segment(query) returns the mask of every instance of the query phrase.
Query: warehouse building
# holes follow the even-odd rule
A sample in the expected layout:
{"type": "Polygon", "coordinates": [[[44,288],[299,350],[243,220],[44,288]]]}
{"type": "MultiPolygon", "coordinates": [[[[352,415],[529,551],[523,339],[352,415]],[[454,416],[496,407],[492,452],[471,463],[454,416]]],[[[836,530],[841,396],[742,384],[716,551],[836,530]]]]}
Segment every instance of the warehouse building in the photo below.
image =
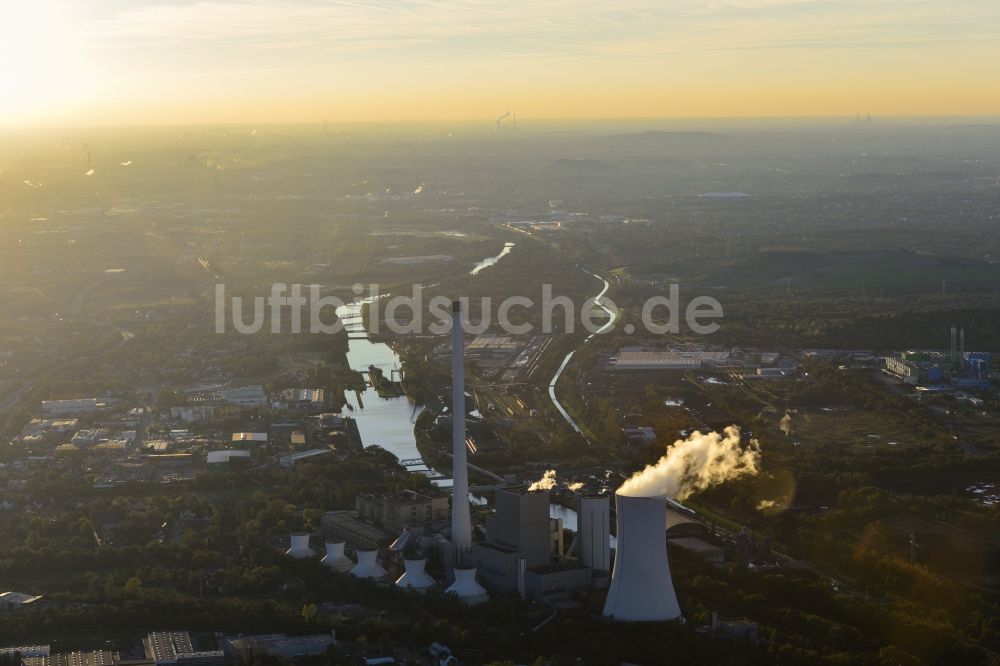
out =
{"type": "Polygon", "coordinates": [[[341,510],[327,512],[321,518],[321,530],[326,539],[332,541],[343,541],[356,548],[374,549],[387,546],[393,542],[394,538],[393,534],[381,528],[361,521],[350,511],[341,510]]]}

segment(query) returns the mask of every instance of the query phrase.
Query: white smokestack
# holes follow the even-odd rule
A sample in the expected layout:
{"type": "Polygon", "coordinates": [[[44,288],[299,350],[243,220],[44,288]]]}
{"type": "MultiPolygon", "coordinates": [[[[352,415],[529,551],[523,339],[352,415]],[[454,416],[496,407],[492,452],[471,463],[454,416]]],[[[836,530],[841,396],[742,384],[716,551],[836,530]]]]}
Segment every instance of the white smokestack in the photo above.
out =
{"type": "Polygon", "coordinates": [[[486,591],[476,580],[476,567],[455,567],[454,570],[455,581],[444,591],[447,593],[456,594],[463,603],[467,605],[476,605],[488,601],[489,597],[486,591]]]}
{"type": "Polygon", "coordinates": [[[354,567],[354,563],[344,553],[345,544],[342,540],[337,542],[326,542],[326,554],[322,561],[324,565],[336,571],[342,572],[349,571],[354,567]]]}
{"type": "Polygon", "coordinates": [[[618,494],[616,498],[617,522],[617,550],[611,581],[603,615],[617,621],[662,621],[678,619],[681,614],[671,578],[666,546],[666,499],[662,497],[631,497],[618,494]]]}
{"type": "Polygon", "coordinates": [[[285,554],[296,559],[301,559],[315,556],[309,545],[310,533],[294,533],[290,535],[290,547],[285,554]]]}
{"type": "Polygon", "coordinates": [[[396,586],[402,588],[408,588],[422,591],[434,586],[435,582],[425,571],[427,558],[409,559],[404,560],[405,571],[396,581],[396,586]]]}
{"type": "Polygon", "coordinates": [[[697,432],[683,440],[677,440],[658,462],[633,475],[618,490],[619,495],[634,497],[665,496],[681,500],[696,492],[741,476],[758,474],[760,467],[760,453],[758,444],[753,440],[745,451],[740,443],[740,429],[735,426],[728,426],[722,435],[715,432],[703,433],[697,432]]]}
{"type": "Polygon", "coordinates": [[[960,365],[964,363],[965,353],[965,339],[964,326],[960,331],[960,349],[959,354],[958,361],[960,365]]]}
{"type": "Polygon", "coordinates": [[[465,417],[464,356],[464,339],[461,318],[461,303],[454,300],[452,318],[452,341],[453,351],[452,360],[453,388],[452,405],[453,427],[453,484],[451,538],[456,552],[455,563],[462,563],[462,554],[471,550],[471,520],[468,496],[468,474],[465,417]]]}
{"type": "Polygon", "coordinates": [[[593,569],[607,572],[611,569],[610,554],[610,499],[606,496],[589,495],[579,498],[577,535],[579,547],[579,558],[582,564],[593,569]]]}
{"type": "Polygon", "coordinates": [[[350,573],[356,577],[360,578],[377,579],[382,578],[387,572],[378,563],[376,558],[378,553],[377,549],[358,549],[357,552],[358,561],[350,573]]]}

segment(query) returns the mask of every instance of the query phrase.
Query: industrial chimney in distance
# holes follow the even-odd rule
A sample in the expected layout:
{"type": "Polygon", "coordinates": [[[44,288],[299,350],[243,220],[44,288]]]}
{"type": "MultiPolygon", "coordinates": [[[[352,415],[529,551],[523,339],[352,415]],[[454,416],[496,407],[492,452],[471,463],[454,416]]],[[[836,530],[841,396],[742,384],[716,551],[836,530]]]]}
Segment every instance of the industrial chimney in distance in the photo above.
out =
{"type": "Polygon", "coordinates": [[[666,547],[666,499],[662,497],[630,497],[616,494],[617,524],[617,550],[609,591],[603,613],[605,617],[618,621],[662,621],[678,619],[681,615],[671,577],[666,547]]]}
{"type": "Polygon", "coordinates": [[[950,357],[949,359],[952,369],[956,368],[957,356],[957,327],[953,324],[950,331],[951,335],[950,357]]]}

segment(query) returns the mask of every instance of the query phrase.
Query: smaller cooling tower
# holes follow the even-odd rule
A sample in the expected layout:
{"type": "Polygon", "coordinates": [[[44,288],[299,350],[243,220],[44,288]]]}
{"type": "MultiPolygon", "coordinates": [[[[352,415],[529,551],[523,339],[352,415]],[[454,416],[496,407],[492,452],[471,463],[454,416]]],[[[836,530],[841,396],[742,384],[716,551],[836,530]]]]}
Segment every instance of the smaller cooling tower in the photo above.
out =
{"type": "Polygon", "coordinates": [[[474,567],[455,567],[454,570],[455,581],[444,592],[449,593],[456,594],[463,603],[470,606],[479,604],[488,601],[489,597],[486,591],[476,580],[476,573],[477,569],[474,567]]]}
{"type": "Polygon", "coordinates": [[[426,558],[408,559],[404,559],[405,571],[395,583],[397,587],[418,590],[422,591],[434,586],[435,582],[425,571],[427,560],[426,558]]]}
{"type": "Polygon", "coordinates": [[[292,533],[290,536],[290,547],[285,554],[296,559],[301,559],[313,557],[314,553],[310,547],[309,543],[310,537],[310,533],[292,533]]]}
{"type": "Polygon", "coordinates": [[[335,571],[342,572],[350,571],[354,566],[354,562],[347,557],[344,552],[345,542],[341,541],[335,542],[326,542],[326,554],[322,561],[323,564],[335,571]]]}
{"type": "Polygon", "coordinates": [[[378,553],[377,549],[358,549],[357,552],[358,561],[350,573],[356,577],[361,578],[376,579],[381,578],[386,575],[387,571],[379,565],[376,558],[378,553]]]}
{"type": "Polygon", "coordinates": [[[662,497],[629,497],[616,494],[617,524],[617,551],[603,616],[618,621],[662,621],[678,619],[681,615],[671,577],[666,546],[666,499],[662,497]]]}

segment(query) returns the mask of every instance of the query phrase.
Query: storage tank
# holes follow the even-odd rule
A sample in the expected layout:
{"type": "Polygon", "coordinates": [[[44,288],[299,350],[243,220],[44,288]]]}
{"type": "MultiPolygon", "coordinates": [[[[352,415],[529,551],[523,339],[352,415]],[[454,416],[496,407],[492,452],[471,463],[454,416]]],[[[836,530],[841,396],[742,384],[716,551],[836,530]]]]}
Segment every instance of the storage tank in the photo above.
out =
{"type": "Polygon", "coordinates": [[[309,545],[310,533],[292,533],[290,536],[290,548],[284,553],[288,556],[298,559],[313,557],[314,553],[309,545]]]}
{"type": "Polygon", "coordinates": [[[345,541],[326,542],[326,554],[322,560],[322,563],[335,571],[342,572],[350,571],[354,566],[354,562],[344,554],[345,541]]]}
{"type": "Polygon", "coordinates": [[[474,567],[455,567],[453,571],[455,578],[453,584],[446,589],[446,593],[456,594],[463,603],[470,606],[486,602],[489,599],[487,591],[476,581],[476,575],[477,569],[474,567]]]}
{"type": "Polygon", "coordinates": [[[618,621],[662,621],[678,619],[681,615],[671,577],[666,546],[666,499],[662,497],[629,497],[616,494],[617,526],[617,550],[608,594],[603,613],[605,617],[618,621]]]}
{"type": "Polygon", "coordinates": [[[358,578],[377,579],[381,578],[387,574],[386,570],[382,568],[377,561],[378,549],[358,549],[357,552],[358,561],[350,573],[358,578]]]}
{"type": "Polygon", "coordinates": [[[422,591],[434,586],[435,582],[425,571],[427,562],[427,558],[406,558],[404,561],[405,572],[396,580],[396,586],[402,588],[407,588],[422,591]]]}

